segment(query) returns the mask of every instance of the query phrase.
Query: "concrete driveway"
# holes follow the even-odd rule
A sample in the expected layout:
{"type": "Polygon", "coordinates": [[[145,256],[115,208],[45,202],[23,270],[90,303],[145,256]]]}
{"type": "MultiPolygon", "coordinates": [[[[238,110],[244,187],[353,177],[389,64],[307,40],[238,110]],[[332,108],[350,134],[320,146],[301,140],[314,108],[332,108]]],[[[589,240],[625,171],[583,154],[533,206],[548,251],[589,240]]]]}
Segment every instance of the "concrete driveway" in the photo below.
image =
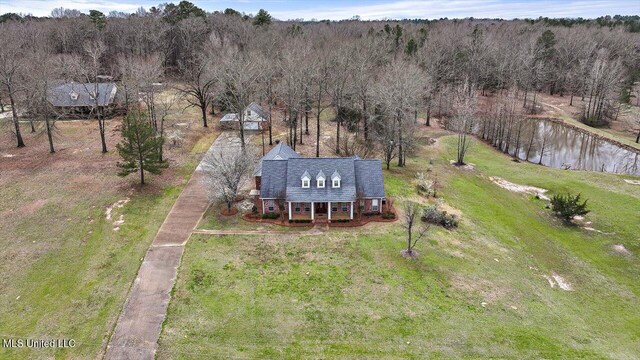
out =
{"type": "MultiPolygon", "coordinates": [[[[146,254],[115,327],[106,350],[105,359],[153,359],[158,346],[158,341],[170,298],[185,245],[208,206],[207,192],[203,182],[204,175],[199,165],[170,211],[146,254]]],[[[207,152],[240,151],[240,140],[235,130],[221,133],[207,152]]]]}

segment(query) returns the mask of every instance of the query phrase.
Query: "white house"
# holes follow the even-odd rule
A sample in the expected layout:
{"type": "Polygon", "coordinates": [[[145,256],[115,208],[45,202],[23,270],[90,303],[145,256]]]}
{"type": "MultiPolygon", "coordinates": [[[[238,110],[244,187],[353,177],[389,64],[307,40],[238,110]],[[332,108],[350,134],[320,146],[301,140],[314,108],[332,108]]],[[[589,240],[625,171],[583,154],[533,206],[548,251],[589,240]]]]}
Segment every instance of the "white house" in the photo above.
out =
{"type": "MultiPolygon", "coordinates": [[[[263,108],[258,104],[253,102],[244,109],[244,130],[253,130],[257,131],[264,128],[263,124],[269,120],[269,114],[263,110],[263,108]]],[[[239,121],[237,113],[229,113],[220,119],[221,126],[228,128],[239,128],[239,121]]]]}

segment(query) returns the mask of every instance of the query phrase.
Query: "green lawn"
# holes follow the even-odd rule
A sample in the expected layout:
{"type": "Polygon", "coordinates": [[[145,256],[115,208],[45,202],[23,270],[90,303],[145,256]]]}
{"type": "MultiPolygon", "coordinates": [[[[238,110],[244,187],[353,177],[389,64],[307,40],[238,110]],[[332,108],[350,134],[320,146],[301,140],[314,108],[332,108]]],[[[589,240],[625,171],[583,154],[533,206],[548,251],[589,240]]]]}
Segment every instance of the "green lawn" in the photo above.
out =
{"type": "Polygon", "coordinates": [[[405,240],[400,223],[374,224],[358,229],[333,229],[324,236],[193,236],[186,249],[161,339],[158,358],[426,358],[604,358],[633,359],[640,353],[640,237],[640,186],[627,184],[617,175],[557,170],[524,163],[516,163],[484,144],[475,144],[467,157],[476,169],[464,170],[450,166],[452,138],[440,138],[437,146],[421,148],[405,169],[393,168],[384,175],[389,196],[415,196],[413,181],[416,171],[425,171],[433,159],[432,171],[442,183],[441,200],[462,213],[461,227],[451,232],[435,227],[418,246],[419,258],[410,261],[399,256],[405,240]],[[603,234],[566,226],[551,216],[543,201],[502,189],[490,181],[488,176],[500,176],[512,182],[546,188],[553,193],[567,191],[582,192],[589,201],[592,211],[586,218],[603,234]],[[559,275],[574,288],[572,292],[552,287],[543,276],[559,275]],[[634,255],[626,256],[613,252],[613,244],[622,244],[634,255]]]}
{"type": "MultiPolygon", "coordinates": [[[[44,162],[33,169],[15,170],[9,173],[14,177],[0,176],[0,244],[2,248],[0,270],[0,339],[74,339],[76,347],[64,349],[12,349],[0,348],[0,359],[31,358],[68,358],[79,359],[100,358],[140,265],[141,261],[156,233],[207,146],[191,149],[191,145],[168,153],[172,165],[160,178],[152,175],[142,191],[137,186],[135,177],[121,179],[116,176],[117,153],[113,150],[108,154],[100,155],[98,150],[86,152],[92,161],[76,160],[69,154],[80,138],[74,134],[82,124],[69,124],[64,130],[66,151],[61,145],[60,155],[47,155],[46,151],[36,153],[44,162]],[[114,208],[111,221],[106,219],[105,210],[109,205],[126,198],[131,199],[122,208],[114,208]],[[116,231],[114,221],[124,220],[116,231]]],[[[208,132],[205,138],[212,142],[208,132]]]]}

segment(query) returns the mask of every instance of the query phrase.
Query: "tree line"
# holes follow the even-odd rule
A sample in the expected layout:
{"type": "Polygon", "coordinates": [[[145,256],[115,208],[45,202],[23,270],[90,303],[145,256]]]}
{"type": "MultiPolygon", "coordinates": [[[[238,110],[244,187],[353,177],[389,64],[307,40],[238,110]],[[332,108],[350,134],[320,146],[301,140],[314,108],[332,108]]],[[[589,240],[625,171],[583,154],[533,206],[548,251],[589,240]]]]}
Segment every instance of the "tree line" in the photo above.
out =
{"type": "MultiPolygon", "coordinates": [[[[415,129],[419,115],[429,126],[434,117],[461,136],[459,163],[463,162],[467,134],[477,134],[501,147],[526,144],[524,115],[539,111],[539,91],[585,100],[581,120],[589,125],[602,126],[614,116],[617,102],[628,102],[640,77],[640,35],[630,26],[611,26],[611,22],[637,23],[635,17],[611,18],[607,21],[567,22],[516,20],[363,21],[355,20],[335,22],[276,21],[263,9],[253,17],[231,9],[209,13],[184,0],[177,5],[166,4],[129,14],[92,11],[87,15],[75,10],[56,9],[49,18],[11,18],[0,24],[0,59],[1,103],[11,103],[14,135],[18,146],[24,146],[16,109],[34,119],[42,119],[47,133],[60,116],[46,101],[46,89],[55,81],[99,82],[101,76],[109,75],[122,86],[126,108],[141,103],[156,136],[163,136],[163,118],[171,104],[157,97],[154,84],[171,79],[187,102],[200,110],[203,126],[209,126],[208,116],[217,109],[239,113],[239,122],[244,122],[242,110],[254,100],[265,105],[272,118],[268,129],[268,143],[273,144],[271,121],[283,121],[288,128],[287,140],[293,146],[312,141],[316,146],[316,156],[320,156],[322,116],[330,116],[334,127],[330,144],[338,156],[380,154],[388,167],[394,159],[402,167],[415,144],[415,129]],[[477,96],[494,97],[496,105],[485,110],[477,96]]],[[[101,115],[96,109],[100,133],[104,132],[101,115]]],[[[108,151],[102,138],[102,151],[108,151]]]]}

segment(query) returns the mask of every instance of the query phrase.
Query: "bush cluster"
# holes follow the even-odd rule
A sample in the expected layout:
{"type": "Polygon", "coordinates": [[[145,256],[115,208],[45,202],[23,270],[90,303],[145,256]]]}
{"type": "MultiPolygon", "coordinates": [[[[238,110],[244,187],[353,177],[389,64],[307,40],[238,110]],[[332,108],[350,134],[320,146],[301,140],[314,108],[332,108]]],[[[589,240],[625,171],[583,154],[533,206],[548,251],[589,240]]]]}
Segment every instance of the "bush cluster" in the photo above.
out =
{"type": "Polygon", "coordinates": [[[262,215],[263,220],[264,219],[277,219],[280,215],[276,213],[266,213],[262,215]]]}
{"type": "Polygon", "coordinates": [[[456,216],[448,213],[445,211],[440,211],[436,205],[429,205],[424,208],[422,213],[421,220],[429,223],[442,226],[448,229],[454,228],[458,226],[458,221],[456,216]]]}
{"type": "Polygon", "coordinates": [[[313,221],[309,219],[295,219],[293,220],[289,220],[289,223],[310,223],[313,221]]]}
{"type": "Polygon", "coordinates": [[[551,206],[554,213],[568,223],[576,216],[583,216],[590,212],[587,208],[587,200],[581,201],[581,193],[574,196],[570,194],[565,195],[554,195],[551,200],[551,206]]]}
{"type": "Polygon", "coordinates": [[[384,219],[395,219],[395,213],[388,211],[386,212],[384,212],[381,217],[384,219]]]}

